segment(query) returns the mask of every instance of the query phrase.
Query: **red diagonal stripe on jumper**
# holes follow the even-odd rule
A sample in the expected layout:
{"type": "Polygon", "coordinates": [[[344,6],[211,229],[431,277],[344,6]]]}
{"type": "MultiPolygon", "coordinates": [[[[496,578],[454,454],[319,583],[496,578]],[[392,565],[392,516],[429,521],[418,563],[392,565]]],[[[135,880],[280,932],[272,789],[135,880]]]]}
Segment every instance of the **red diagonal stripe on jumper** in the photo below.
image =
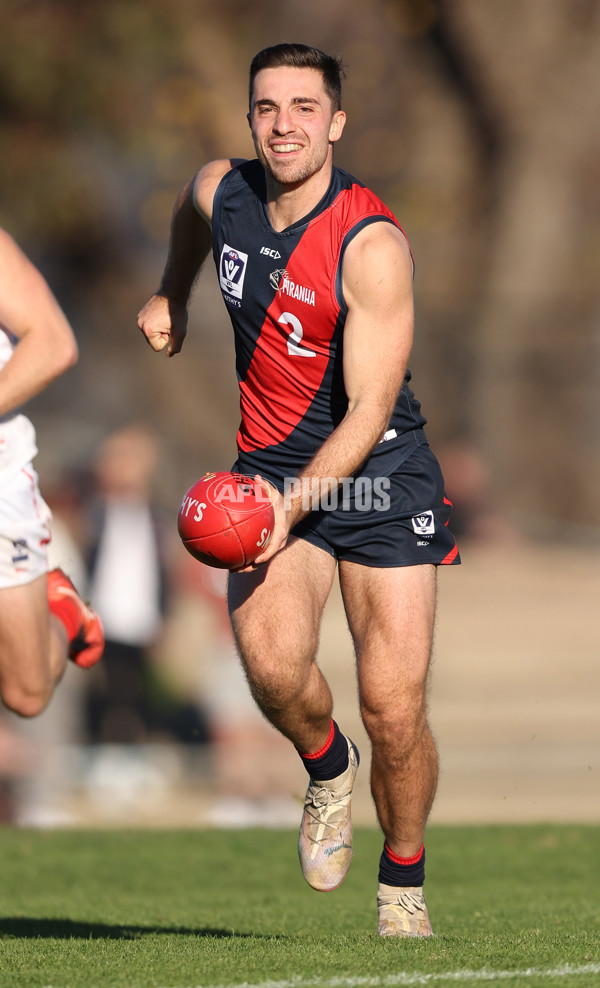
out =
{"type": "Polygon", "coordinates": [[[238,437],[239,448],[246,451],[282,442],[299,423],[310,407],[321,385],[330,357],[330,346],[340,308],[331,302],[331,284],[335,277],[337,259],[333,254],[323,263],[322,239],[326,232],[318,219],[308,226],[289,261],[274,298],[268,309],[246,376],[240,383],[240,399],[242,423],[238,437]]]}

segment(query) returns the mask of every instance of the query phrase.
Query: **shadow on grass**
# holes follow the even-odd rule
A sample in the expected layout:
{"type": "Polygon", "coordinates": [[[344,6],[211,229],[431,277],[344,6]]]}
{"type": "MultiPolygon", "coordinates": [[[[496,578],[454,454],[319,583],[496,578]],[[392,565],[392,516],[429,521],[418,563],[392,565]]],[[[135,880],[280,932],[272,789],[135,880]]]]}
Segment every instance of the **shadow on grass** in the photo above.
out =
{"type": "Polygon", "coordinates": [[[175,926],[144,926],[132,924],[114,925],[91,922],[87,923],[65,919],[45,919],[9,917],[0,919],[0,940],[15,939],[77,939],[90,940],[99,939],[132,940],[154,935],[176,935],[219,938],[263,938],[260,934],[248,933],[219,928],[205,927],[198,928],[175,926]]]}

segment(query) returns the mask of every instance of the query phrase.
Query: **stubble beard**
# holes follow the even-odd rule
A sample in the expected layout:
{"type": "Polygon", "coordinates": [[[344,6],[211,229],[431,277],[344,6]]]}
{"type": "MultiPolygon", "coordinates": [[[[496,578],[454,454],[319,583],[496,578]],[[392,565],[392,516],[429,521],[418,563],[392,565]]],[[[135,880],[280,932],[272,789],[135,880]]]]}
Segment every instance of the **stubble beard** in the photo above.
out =
{"type": "Polygon", "coordinates": [[[257,153],[260,161],[270,178],[281,186],[286,187],[298,186],[322,169],[327,159],[329,145],[328,143],[323,154],[313,154],[309,159],[296,163],[290,168],[284,161],[280,163],[269,160],[263,150],[257,148],[257,153]]]}

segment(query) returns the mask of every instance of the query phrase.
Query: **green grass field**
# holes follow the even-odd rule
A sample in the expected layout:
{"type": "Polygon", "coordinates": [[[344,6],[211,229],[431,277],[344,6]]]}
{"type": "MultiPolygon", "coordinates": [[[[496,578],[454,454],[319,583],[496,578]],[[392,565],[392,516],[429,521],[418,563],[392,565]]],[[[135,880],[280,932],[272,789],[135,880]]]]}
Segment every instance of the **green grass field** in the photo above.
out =
{"type": "Polygon", "coordinates": [[[353,865],[343,887],[326,895],[312,891],[300,876],[294,831],[48,831],[0,830],[0,985],[4,988],[199,988],[203,986],[259,985],[268,988],[434,985],[502,984],[570,988],[600,985],[600,827],[539,825],[506,827],[431,827],[428,833],[427,899],[436,937],[428,940],[386,940],[376,936],[376,877],[382,837],[375,830],[357,830],[353,865]]]}

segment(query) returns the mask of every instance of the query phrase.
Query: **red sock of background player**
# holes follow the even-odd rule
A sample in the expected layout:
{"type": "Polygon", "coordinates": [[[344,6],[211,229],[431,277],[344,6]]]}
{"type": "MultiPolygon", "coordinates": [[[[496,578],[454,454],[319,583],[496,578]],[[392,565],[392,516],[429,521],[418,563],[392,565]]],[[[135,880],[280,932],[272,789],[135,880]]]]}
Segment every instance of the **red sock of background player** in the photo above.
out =
{"type": "Polygon", "coordinates": [[[335,721],[331,720],[330,732],[326,742],[321,749],[313,753],[299,753],[303,762],[312,780],[325,781],[333,779],[342,774],[348,767],[349,758],[348,753],[348,743],[335,721]]]}
{"type": "Polygon", "coordinates": [[[422,887],[425,877],[425,850],[423,844],[415,856],[408,858],[403,858],[397,855],[384,842],[384,849],[381,855],[379,867],[379,882],[390,886],[413,887],[422,887]]]}

